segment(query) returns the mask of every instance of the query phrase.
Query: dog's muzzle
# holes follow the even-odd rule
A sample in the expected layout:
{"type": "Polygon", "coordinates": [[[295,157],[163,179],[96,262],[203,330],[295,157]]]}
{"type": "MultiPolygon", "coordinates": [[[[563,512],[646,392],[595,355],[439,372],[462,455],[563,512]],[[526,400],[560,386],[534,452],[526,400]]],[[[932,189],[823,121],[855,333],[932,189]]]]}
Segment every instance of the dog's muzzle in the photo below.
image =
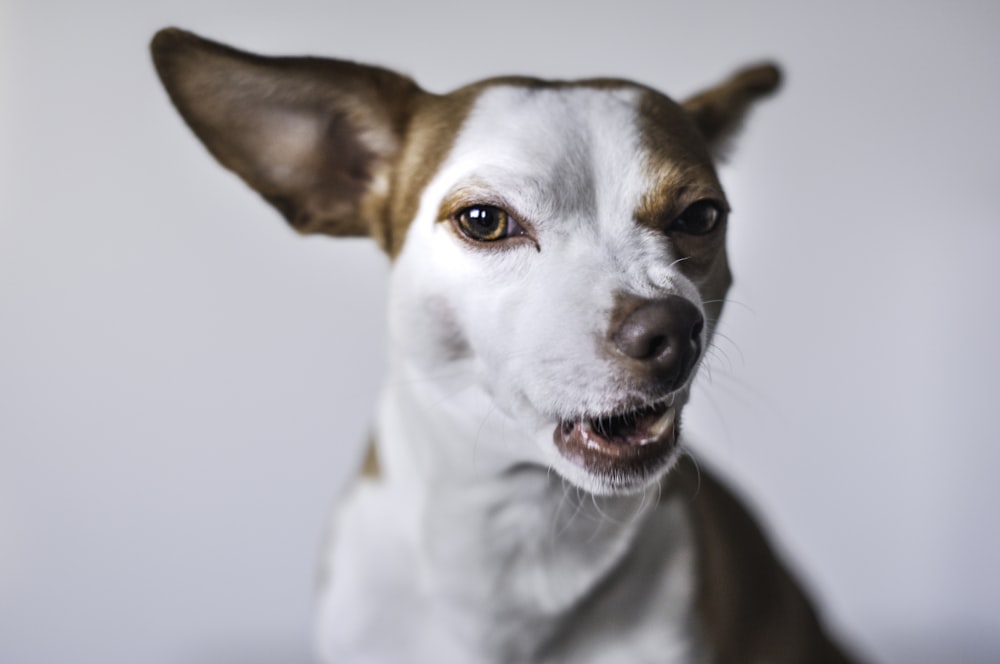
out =
{"type": "Polygon", "coordinates": [[[586,415],[560,420],[554,432],[554,442],[562,456],[591,473],[620,478],[647,476],[668,465],[676,446],[679,428],[679,410],[685,400],[686,386],[700,358],[705,321],[699,308],[683,296],[671,295],[658,299],[621,297],[606,342],[607,350],[621,370],[625,382],[645,397],[630,396],[629,404],[610,414],[586,415]]]}

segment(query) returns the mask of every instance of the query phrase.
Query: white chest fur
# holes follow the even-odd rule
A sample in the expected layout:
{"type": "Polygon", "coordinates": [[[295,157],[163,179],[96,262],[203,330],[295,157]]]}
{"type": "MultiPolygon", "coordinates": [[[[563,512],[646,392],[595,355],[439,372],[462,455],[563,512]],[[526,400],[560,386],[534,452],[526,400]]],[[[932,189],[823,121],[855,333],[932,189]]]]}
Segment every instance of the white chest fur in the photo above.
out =
{"type": "MultiPolygon", "coordinates": [[[[496,473],[488,459],[474,475],[430,478],[414,468],[436,468],[439,464],[421,464],[422,437],[436,433],[423,427],[422,401],[434,395],[419,396],[400,382],[386,391],[380,413],[379,438],[386,473],[377,480],[359,480],[337,514],[336,532],[325,562],[330,577],[321,597],[319,639],[324,661],[362,663],[529,663],[696,662],[701,660],[692,612],[694,565],[691,532],[678,498],[660,500],[657,490],[631,497],[598,498],[580,491],[536,466],[515,466],[496,473]]],[[[494,414],[488,429],[505,431],[510,445],[517,445],[517,427],[494,414]]]]}

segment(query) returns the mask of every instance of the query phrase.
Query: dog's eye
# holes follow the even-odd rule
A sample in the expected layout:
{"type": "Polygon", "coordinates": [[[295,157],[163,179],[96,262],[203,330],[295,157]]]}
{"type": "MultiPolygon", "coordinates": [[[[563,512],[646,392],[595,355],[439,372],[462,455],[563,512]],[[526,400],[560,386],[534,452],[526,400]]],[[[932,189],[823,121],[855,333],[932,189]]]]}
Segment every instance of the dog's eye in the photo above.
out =
{"type": "Polygon", "coordinates": [[[490,205],[475,205],[462,210],[456,215],[455,219],[462,233],[472,240],[483,242],[492,242],[515,236],[523,235],[524,231],[512,216],[501,208],[490,205]]]}
{"type": "Polygon", "coordinates": [[[690,235],[707,235],[716,229],[724,216],[723,208],[717,203],[709,200],[701,200],[690,205],[676,218],[670,223],[667,229],[667,233],[678,233],[690,235]]]}

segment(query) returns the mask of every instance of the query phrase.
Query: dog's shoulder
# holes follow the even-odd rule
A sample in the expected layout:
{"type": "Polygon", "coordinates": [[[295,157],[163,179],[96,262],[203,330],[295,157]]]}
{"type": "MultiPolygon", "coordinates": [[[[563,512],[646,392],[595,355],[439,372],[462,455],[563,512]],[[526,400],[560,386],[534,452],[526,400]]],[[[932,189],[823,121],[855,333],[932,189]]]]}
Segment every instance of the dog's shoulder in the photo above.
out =
{"type": "Polygon", "coordinates": [[[776,663],[845,664],[858,661],[840,650],[825,632],[807,594],[773,549],[746,503],[708,470],[686,457],[674,472],[672,487],[687,504],[698,555],[696,609],[708,643],[712,644],[715,662],[764,661],[776,663]]]}

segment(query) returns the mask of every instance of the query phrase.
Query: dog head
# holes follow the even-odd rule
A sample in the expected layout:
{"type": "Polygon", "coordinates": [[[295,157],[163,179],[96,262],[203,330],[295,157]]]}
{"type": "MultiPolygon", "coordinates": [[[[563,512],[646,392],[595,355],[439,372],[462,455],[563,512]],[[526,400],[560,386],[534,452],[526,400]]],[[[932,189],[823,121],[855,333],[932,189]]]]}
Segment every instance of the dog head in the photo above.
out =
{"type": "Polygon", "coordinates": [[[656,482],[676,459],[680,412],[711,337],[731,280],[724,246],[729,206],[713,165],[752,103],[776,88],[779,76],[773,65],[750,68],[681,104],[634,82],[604,79],[554,83],[525,78],[493,78],[441,96],[423,91],[408,78],[386,70],[347,62],[312,58],[266,58],[243,53],[177,30],[164,30],[152,42],[156,67],[178,110],[216,158],[254,188],[300,232],[372,237],[395,260],[390,312],[393,340],[413,363],[433,373],[452,363],[473,371],[495,407],[529,434],[537,457],[573,483],[595,493],[632,492],[656,482]]]}

